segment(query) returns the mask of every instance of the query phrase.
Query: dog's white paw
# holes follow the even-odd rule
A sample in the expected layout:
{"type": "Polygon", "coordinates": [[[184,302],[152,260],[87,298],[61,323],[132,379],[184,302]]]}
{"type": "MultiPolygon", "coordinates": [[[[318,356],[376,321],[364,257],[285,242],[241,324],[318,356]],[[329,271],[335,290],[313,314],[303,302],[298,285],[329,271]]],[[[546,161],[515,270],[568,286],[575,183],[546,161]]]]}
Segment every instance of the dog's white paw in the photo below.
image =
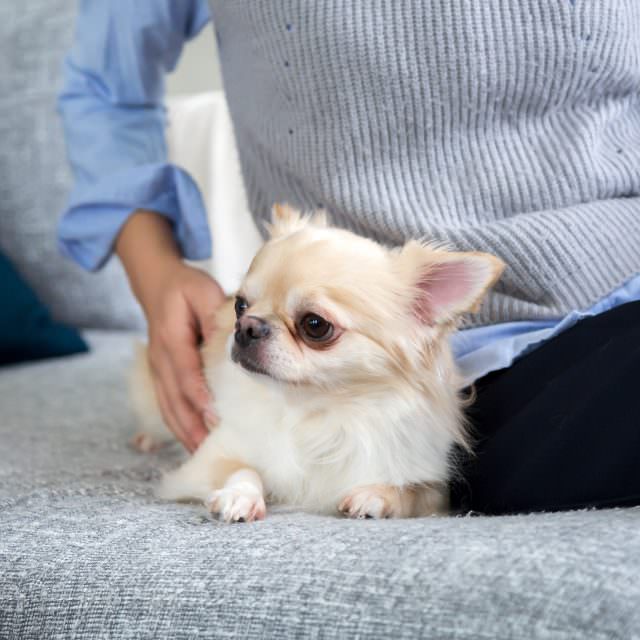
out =
{"type": "Polygon", "coordinates": [[[352,490],[341,502],[338,508],[341,513],[347,517],[363,519],[364,518],[386,518],[394,516],[395,506],[390,498],[388,490],[383,490],[374,486],[364,486],[352,490]]]}
{"type": "Polygon", "coordinates": [[[237,522],[250,522],[264,519],[266,515],[266,506],[263,497],[257,489],[251,485],[245,486],[234,486],[214,491],[207,500],[206,504],[211,513],[228,523],[237,522]]]}

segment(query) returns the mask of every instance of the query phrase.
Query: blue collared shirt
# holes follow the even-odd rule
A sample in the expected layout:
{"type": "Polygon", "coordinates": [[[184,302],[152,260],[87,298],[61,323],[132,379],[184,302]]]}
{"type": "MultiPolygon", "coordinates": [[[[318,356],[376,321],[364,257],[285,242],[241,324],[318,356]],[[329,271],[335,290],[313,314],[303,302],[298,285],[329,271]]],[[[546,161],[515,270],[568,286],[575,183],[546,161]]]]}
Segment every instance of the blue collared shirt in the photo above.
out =
{"type": "Polygon", "coordinates": [[[62,116],[68,156],[75,178],[75,184],[58,229],[60,251],[88,270],[99,269],[110,256],[117,235],[130,214],[138,208],[153,210],[169,219],[182,254],[189,260],[202,260],[211,256],[211,242],[204,203],[195,182],[184,170],[168,163],[165,136],[166,113],[163,103],[166,74],[175,68],[185,42],[196,35],[211,20],[206,0],[160,0],[133,2],[115,0],[107,2],[83,0],[79,5],[74,45],[64,61],[64,81],[57,105],[62,116]]]}
{"type": "Polygon", "coordinates": [[[525,355],[548,340],[568,329],[584,318],[602,313],[622,304],[640,300],[640,276],[636,276],[588,309],[575,311],[562,318],[546,320],[510,322],[470,329],[458,332],[452,336],[452,346],[457,363],[464,379],[469,384],[490,372],[508,367],[518,358],[525,355]]]}
{"type": "MultiPolygon", "coordinates": [[[[131,213],[140,207],[163,214],[171,222],[177,242],[184,257],[191,260],[207,259],[211,254],[211,242],[204,203],[195,182],[185,171],[167,162],[167,152],[164,133],[166,116],[163,104],[165,75],[176,67],[184,42],[195,36],[211,20],[206,0],[156,0],[152,2],[96,1],[84,0],[80,4],[74,46],[64,61],[64,84],[58,104],[63,120],[69,159],[75,178],[75,184],[59,227],[59,244],[61,252],[88,270],[99,269],[110,256],[118,232],[131,213]]],[[[563,318],[550,320],[505,323],[461,331],[453,336],[452,343],[457,362],[467,384],[494,370],[507,367],[516,359],[573,325],[583,317],[600,313],[623,303],[640,300],[640,276],[637,276],[589,309],[576,311],[563,318]]]]}

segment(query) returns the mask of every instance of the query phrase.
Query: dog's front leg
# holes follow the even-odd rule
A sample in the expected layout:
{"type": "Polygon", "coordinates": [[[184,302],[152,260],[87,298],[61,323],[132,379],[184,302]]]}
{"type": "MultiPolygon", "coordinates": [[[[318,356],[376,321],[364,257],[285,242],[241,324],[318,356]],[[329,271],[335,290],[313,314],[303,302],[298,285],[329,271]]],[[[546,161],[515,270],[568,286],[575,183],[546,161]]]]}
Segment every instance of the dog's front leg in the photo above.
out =
{"type": "Polygon", "coordinates": [[[203,443],[193,456],[177,469],[166,474],[157,490],[157,495],[166,500],[199,500],[205,503],[209,510],[227,522],[249,521],[264,518],[266,513],[262,481],[259,475],[244,461],[223,455],[215,441],[215,434],[211,434],[203,443]]]}
{"type": "Polygon", "coordinates": [[[353,518],[401,518],[423,516],[446,512],[447,506],[446,494],[440,485],[425,485],[400,487],[381,484],[360,486],[350,490],[340,503],[338,509],[343,515],[353,518]]]}

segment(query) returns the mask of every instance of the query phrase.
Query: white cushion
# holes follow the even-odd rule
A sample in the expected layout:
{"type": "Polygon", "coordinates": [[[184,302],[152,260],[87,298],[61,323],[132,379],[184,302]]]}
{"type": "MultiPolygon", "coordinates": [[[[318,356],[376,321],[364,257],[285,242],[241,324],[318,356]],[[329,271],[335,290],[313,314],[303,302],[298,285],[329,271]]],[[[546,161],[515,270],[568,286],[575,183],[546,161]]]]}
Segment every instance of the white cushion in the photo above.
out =
{"type": "Polygon", "coordinates": [[[169,125],[167,129],[167,139],[170,161],[189,172],[199,186],[207,209],[213,244],[212,258],[205,266],[218,281],[226,292],[230,294],[236,290],[262,240],[248,208],[235,142],[232,125],[223,91],[205,93],[171,98],[168,102],[169,125]]]}

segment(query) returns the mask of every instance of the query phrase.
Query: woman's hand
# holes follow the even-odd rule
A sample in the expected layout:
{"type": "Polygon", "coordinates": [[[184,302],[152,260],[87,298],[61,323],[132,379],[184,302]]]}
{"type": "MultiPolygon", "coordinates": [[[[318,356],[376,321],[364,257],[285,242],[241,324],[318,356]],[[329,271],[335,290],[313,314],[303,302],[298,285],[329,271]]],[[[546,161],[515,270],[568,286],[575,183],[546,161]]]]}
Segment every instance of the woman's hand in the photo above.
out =
{"type": "Polygon", "coordinates": [[[211,411],[211,398],[204,378],[199,348],[202,338],[208,336],[214,328],[213,319],[215,312],[224,300],[224,294],[216,281],[202,271],[181,263],[171,267],[156,290],[152,291],[144,306],[149,326],[149,341],[148,356],[157,397],[164,419],[173,432],[189,451],[194,451],[209,432],[204,422],[215,423],[215,417],[211,411]]]}
{"type": "Polygon", "coordinates": [[[116,245],[116,250],[126,269],[133,291],[143,307],[149,326],[149,362],[157,398],[164,420],[176,436],[189,451],[194,451],[209,432],[205,423],[215,424],[216,418],[211,409],[212,399],[207,389],[198,344],[214,330],[214,314],[226,298],[218,283],[205,272],[187,265],[183,262],[175,245],[169,224],[164,218],[153,212],[139,211],[131,216],[119,236],[116,245]]]}

